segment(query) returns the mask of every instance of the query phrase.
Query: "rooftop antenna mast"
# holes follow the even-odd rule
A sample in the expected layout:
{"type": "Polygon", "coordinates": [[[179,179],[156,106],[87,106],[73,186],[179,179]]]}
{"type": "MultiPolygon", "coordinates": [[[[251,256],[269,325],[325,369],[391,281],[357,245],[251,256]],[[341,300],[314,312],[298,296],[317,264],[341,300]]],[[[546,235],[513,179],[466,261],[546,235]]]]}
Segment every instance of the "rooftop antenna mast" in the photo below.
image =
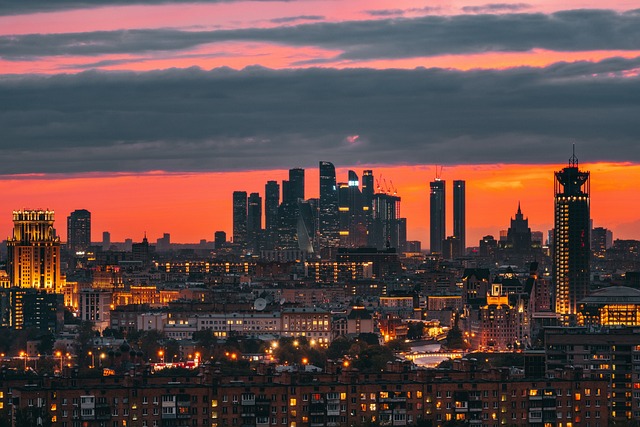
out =
{"type": "Polygon", "coordinates": [[[436,171],[435,178],[437,181],[441,180],[443,170],[444,166],[440,166],[440,169],[438,169],[439,165],[435,165],[436,171]]]}
{"type": "Polygon", "coordinates": [[[572,167],[578,167],[578,159],[575,154],[575,143],[573,143],[572,146],[572,156],[569,160],[569,166],[572,167]]]}

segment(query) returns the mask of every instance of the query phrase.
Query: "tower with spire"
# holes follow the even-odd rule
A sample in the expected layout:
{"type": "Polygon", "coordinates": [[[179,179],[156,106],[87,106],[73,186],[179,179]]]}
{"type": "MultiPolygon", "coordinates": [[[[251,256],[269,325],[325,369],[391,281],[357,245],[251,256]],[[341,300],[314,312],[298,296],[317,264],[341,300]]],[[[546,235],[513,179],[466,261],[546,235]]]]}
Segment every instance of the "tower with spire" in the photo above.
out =
{"type": "Polygon", "coordinates": [[[590,172],[579,170],[579,165],[574,146],[573,153],[568,165],[560,171],[555,172],[554,207],[553,273],[555,289],[555,309],[567,323],[571,323],[577,313],[578,302],[587,296],[589,287],[590,275],[590,172]]]}

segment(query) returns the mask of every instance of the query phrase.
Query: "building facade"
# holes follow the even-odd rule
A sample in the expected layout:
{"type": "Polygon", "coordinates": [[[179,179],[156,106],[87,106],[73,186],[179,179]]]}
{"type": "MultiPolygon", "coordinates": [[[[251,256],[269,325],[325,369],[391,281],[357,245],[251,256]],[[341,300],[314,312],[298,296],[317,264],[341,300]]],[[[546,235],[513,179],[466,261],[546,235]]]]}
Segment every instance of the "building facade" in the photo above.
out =
{"type": "Polygon", "coordinates": [[[590,259],[591,255],[590,246],[590,173],[579,169],[578,160],[574,154],[570,160],[569,165],[560,171],[555,173],[555,206],[553,252],[553,269],[555,289],[555,311],[562,316],[565,322],[573,322],[577,313],[578,303],[587,296],[589,287],[590,273],[590,259]]]}
{"type": "Polygon", "coordinates": [[[60,239],[57,235],[54,226],[55,215],[53,211],[45,210],[22,210],[13,212],[14,225],[13,234],[7,241],[8,261],[8,268],[11,282],[13,286],[24,288],[34,288],[53,293],[62,292],[63,282],[60,270],[60,239]]]}

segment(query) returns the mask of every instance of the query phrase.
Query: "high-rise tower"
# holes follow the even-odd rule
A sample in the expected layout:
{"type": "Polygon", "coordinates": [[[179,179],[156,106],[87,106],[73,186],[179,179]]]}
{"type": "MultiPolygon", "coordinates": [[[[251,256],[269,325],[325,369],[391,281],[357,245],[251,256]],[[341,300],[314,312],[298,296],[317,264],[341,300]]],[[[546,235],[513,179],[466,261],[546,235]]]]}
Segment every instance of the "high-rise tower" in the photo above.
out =
{"type": "Polygon", "coordinates": [[[234,191],[233,196],[233,239],[234,243],[240,244],[242,248],[246,247],[247,239],[247,195],[246,191],[234,191]]]}
{"type": "Polygon", "coordinates": [[[247,231],[248,247],[254,251],[258,251],[259,249],[262,231],[262,199],[258,193],[251,193],[248,198],[247,217],[247,231]]]}
{"type": "Polygon", "coordinates": [[[321,248],[330,248],[339,246],[340,238],[339,232],[340,228],[338,205],[338,188],[337,188],[335,167],[332,163],[325,161],[319,161],[319,170],[320,176],[319,181],[319,224],[320,244],[321,248]]]}
{"type": "Polygon", "coordinates": [[[74,210],[67,218],[67,240],[68,250],[73,254],[86,251],[91,244],[91,213],[87,210],[74,210]]]}
{"type": "Polygon", "coordinates": [[[555,221],[553,249],[553,268],[555,288],[555,304],[556,312],[562,315],[565,321],[571,321],[572,317],[576,315],[578,302],[587,296],[589,287],[590,273],[590,172],[579,170],[578,160],[574,153],[569,161],[569,165],[560,171],[555,173],[555,221]]]}
{"type": "Polygon", "coordinates": [[[13,219],[14,225],[13,236],[7,240],[8,258],[8,268],[12,286],[41,289],[53,293],[58,293],[62,291],[60,268],[60,240],[54,228],[54,212],[46,210],[22,210],[13,212],[13,219]]]}
{"type": "Polygon", "coordinates": [[[304,169],[300,168],[294,168],[289,170],[289,178],[286,187],[283,182],[283,201],[291,201],[296,202],[300,199],[304,200],[305,196],[305,173],[304,169]]]}
{"type": "Polygon", "coordinates": [[[436,178],[436,180],[430,183],[430,251],[432,252],[442,253],[442,247],[445,236],[446,229],[445,214],[445,181],[436,178]]]}
{"type": "Polygon", "coordinates": [[[466,255],[466,221],[465,180],[453,180],[453,237],[457,239],[459,243],[462,255],[466,255]]]}
{"type": "Polygon", "coordinates": [[[360,190],[358,176],[354,171],[350,170],[348,173],[348,183],[339,183],[339,205],[340,227],[340,235],[341,247],[356,248],[366,246],[367,240],[366,220],[363,208],[364,206],[362,194],[360,190]]]}
{"type": "Polygon", "coordinates": [[[274,248],[276,240],[278,228],[278,209],[280,202],[280,186],[277,181],[268,181],[265,186],[265,230],[266,238],[265,247],[270,250],[274,248]]]}

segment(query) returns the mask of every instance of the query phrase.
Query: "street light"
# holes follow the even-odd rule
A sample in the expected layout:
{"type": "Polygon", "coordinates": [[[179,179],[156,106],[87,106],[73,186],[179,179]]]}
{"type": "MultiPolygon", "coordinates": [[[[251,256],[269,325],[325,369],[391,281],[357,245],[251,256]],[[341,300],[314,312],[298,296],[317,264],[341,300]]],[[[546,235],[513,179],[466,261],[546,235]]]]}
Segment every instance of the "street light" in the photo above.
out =
{"type": "Polygon", "coordinates": [[[57,351],[55,355],[58,357],[60,357],[60,371],[62,374],[63,366],[63,355],[61,351],[57,351]]]}
{"type": "Polygon", "coordinates": [[[164,351],[165,350],[161,349],[158,351],[158,355],[161,359],[163,364],[164,364],[164,351]]]}
{"type": "Polygon", "coordinates": [[[91,356],[91,364],[90,368],[92,368],[92,370],[95,366],[95,356],[93,352],[89,350],[88,355],[91,356]]]}
{"type": "Polygon", "coordinates": [[[26,372],[27,368],[27,353],[23,351],[20,352],[20,357],[23,357],[24,359],[24,369],[26,372]]]}
{"type": "Polygon", "coordinates": [[[100,359],[100,367],[104,366],[103,365],[103,361],[106,357],[106,355],[103,351],[103,353],[101,353],[99,357],[100,359]]]}

